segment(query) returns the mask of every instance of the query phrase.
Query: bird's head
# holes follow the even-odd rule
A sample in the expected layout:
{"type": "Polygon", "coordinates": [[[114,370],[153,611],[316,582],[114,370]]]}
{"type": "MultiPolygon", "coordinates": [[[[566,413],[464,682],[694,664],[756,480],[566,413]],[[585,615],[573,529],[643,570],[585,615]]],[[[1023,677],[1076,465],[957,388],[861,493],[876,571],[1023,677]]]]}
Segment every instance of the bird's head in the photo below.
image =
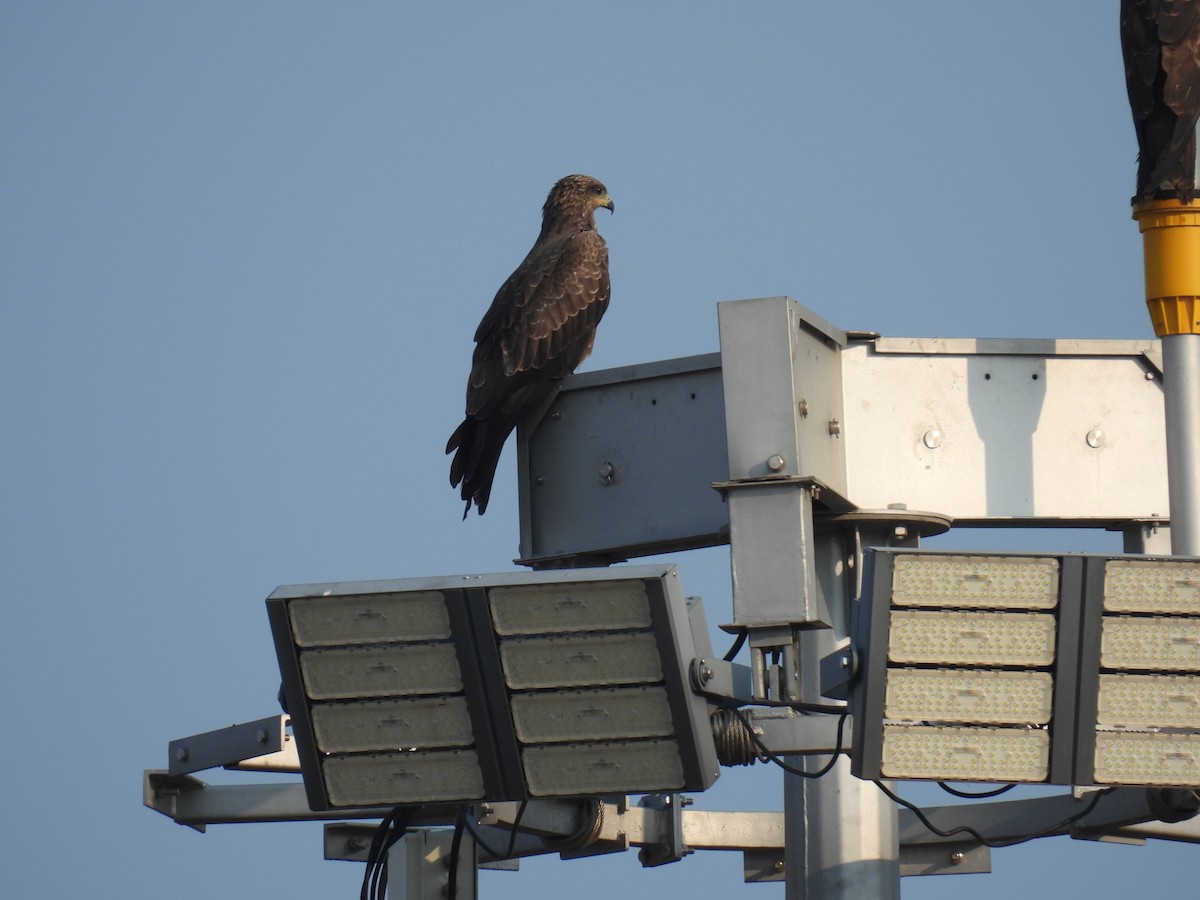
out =
{"type": "Polygon", "coordinates": [[[599,180],[586,175],[576,174],[567,176],[559,180],[550,191],[543,209],[545,219],[557,221],[574,219],[583,216],[590,220],[595,210],[602,207],[612,212],[615,206],[607,189],[599,180]]]}

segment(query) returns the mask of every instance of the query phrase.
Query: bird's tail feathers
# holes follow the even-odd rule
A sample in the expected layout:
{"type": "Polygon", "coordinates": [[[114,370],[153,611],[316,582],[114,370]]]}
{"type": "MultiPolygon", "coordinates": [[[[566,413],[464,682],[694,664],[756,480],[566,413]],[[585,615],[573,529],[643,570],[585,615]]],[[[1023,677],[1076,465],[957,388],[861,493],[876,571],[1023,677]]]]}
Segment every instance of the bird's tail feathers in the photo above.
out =
{"type": "Polygon", "coordinates": [[[468,416],[458,427],[448,441],[446,453],[455,452],[450,471],[450,484],[456,488],[461,484],[461,497],[466,503],[463,516],[464,521],[474,503],[480,516],[486,511],[499,459],[508,436],[515,427],[515,422],[502,422],[478,420],[468,416]]]}

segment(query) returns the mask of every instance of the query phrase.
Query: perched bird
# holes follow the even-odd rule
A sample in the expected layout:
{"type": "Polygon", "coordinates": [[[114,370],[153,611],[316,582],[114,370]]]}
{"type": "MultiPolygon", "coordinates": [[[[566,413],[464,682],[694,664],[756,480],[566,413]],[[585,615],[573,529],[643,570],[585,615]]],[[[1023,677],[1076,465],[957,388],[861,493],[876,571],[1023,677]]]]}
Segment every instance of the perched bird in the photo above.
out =
{"type": "Polygon", "coordinates": [[[507,438],[521,420],[550,396],[556,381],[573,372],[592,350],[596,328],[608,305],[610,292],[607,247],[596,229],[594,211],[601,206],[612,212],[615,206],[604,185],[592,177],[576,174],[557,181],[544,202],[542,228],[531,250],[498,291],[474,334],[475,348],[466,393],[466,416],[447,442],[446,453],[454,453],[450,471],[450,484],[461,487],[465,520],[473,503],[481,516],[486,510],[499,457],[507,438]]]}
{"type": "Polygon", "coordinates": [[[1200,118],[1200,3],[1195,0],[1120,0],[1120,29],[1127,87],[1139,149],[1136,200],[1177,199],[1189,204],[1197,189],[1197,123],[1200,118]]]}

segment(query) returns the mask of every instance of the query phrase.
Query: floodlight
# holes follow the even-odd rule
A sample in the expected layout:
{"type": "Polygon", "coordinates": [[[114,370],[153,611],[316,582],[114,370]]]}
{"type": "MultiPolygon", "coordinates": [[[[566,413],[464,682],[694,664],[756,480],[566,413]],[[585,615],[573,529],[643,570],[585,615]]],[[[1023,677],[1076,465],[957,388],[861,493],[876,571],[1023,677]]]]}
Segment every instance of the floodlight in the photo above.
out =
{"type": "Polygon", "coordinates": [[[1101,725],[1140,728],[1185,728],[1200,729],[1200,678],[1192,676],[1143,675],[1126,674],[1100,674],[1097,721],[1101,725]]]}
{"type": "Polygon", "coordinates": [[[851,768],[861,777],[1045,783],[1070,778],[1070,756],[1053,754],[1051,737],[1065,724],[1074,725],[1066,694],[1056,690],[1056,671],[1073,671],[1077,606],[1065,611],[1059,606],[1064,584],[1078,586],[1080,563],[1046,555],[971,554],[873,549],[868,557],[855,646],[861,662],[852,701],[856,726],[851,768]]]}
{"type": "Polygon", "coordinates": [[[538,797],[585,794],[640,793],[682,788],[685,780],[680,754],[675,741],[640,741],[634,742],[600,743],[588,745],[559,745],[531,746],[523,752],[523,762],[530,794],[538,797]]]}
{"type": "Polygon", "coordinates": [[[944,720],[999,724],[1048,724],[1052,713],[1053,680],[1047,672],[982,671],[939,669],[895,669],[888,678],[884,715],[891,720],[931,721],[944,720]]]}
{"type": "Polygon", "coordinates": [[[267,602],[307,795],[312,809],[706,789],[719,773],[706,699],[694,692],[688,677],[692,660],[711,655],[701,605],[684,602],[673,566],[646,566],[283,587],[274,592],[267,602]]]}
{"type": "Polygon", "coordinates": [[[1104,569],[1104,584],[1103,601],[1104,609],[1111,612],[1154,613],[1195,615],[1200,614],[1200,563],[1193,561],[1124,558],[1107,560],[1104,569]]]}
{"type": "Polygon", "coordinates": [[[321,783],[328,808],[365,807],[479,799],[484,797],[485,791],[478,754],[470,751],[422,751],[397,749],[392,752],[356,755],[328,755],[321,764],[321,783]]]}
{"type": "Polygon", "coordinates": [[[1042,782],[1047,779],[1049,766],[1049,736],[1045,731],[1033,729],[944,726],[910,726],[884,725],[880,775],[888,778],[1004,782],[1042,782]]]}
{"type": "Polygon", "coordinates": [[[1200,786],[1200,734],[1192,733],[1132,732],[1100,731],[1096,736],[1094,781],[1098,784],[1169,786],[1200,786]]]}
{"type": "Polygon", "coordinates": [[[1057,605],[1059,573],[1058,558],[1041,556],[1003,556],[936,554],[900,556],[895,561],[892,588],[892,603],[898,606],[917,606],[926,607],[1051,609],[1057,605]]]}
{"type": "Polygon", "coordinates": [[[955,611],[952,615],[945,611],[912,611],[895,609],[892,613],[889,658],[896,663],[954,663],[976,665],[1018,665],[1044,666],[1053,663],[1056,637],[1055,620],[1052,615],[1007,612],[955,611]]]}
{"type": "Polygon", "coordinates": [[[1105,668],[1121,669],[1172,670],[1200,670],[1200,618],[1106,616],[1102,624],[1101,663],[1105,668]]]}
{"type": "Polygon", "coordinates": [[[1164,787],[1200,785],[1200,562],[1191,558],[1093,558],[1088,562],[1083,661],[1090,676],[1081,686],[1078,762],[1079,779],[1101,784],[1130,784],[1164,787]]]}
{"type": "Polygon", "coordinates": [[[639,686],[630,688],[578,691],[532,692],[513,696],[512,707],[514,726],[518,739],[529,744],[620,738],[665,737],[673,733],[674,728],[667,690],[658,686],[639,686]]]}
{"type": "Polygon", "coordinates": [[[473,744],[473,733],[466,699],[460,695],[391,700],[374,700],[313,705],[311,717],[318,748],[325,752],[385,751],[393,748],[422,746],[465,747],[473,744]]]}
{"type": "Polygon", "coordinates": [[[662,680],[661,662],[654,634],[650,632],[634,633],[601,633],[580,637],[543,637],[502,641],[500,647],[502,668],[507,686],[514,690],[637,683],[655,683],[662,680]]]}
{"type": "Polygon", "coordinates": [[[1184,787],[1200,786],[1200,559],[1105,555],[969,554],[876,548],[867,557],[855,644],[859,665],[850,698],[855,721],[852,769],[859,777],[1184,787]]]}

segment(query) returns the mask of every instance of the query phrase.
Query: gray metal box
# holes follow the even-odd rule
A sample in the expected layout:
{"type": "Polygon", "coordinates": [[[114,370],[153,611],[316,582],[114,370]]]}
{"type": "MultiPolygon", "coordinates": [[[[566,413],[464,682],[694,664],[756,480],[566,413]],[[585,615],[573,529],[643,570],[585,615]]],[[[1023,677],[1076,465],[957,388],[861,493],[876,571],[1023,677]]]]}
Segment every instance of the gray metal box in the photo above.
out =
{"type": "Polygon", "coordinates": [[[849,499],[861,508],[884,508],[895,503],[948,515],[958,524],[1067,524],[1103,526],[1168,516],[1163,396],[1157,341],[1007,340],[883,338],[853,343],[842,354],[849,499]]]}
{"type": "Polygon", "coordinates": [[[726,478],[725,421],[719,353],[576,375],[565,380],[558,395],[531,434],[525,428],[518,432],[518,452],[521,530],[520,561],[532,565],[558,560],[607,562],[635,556],[728,543],[728,514],[722,497],[711,485],[726,478]]]}

